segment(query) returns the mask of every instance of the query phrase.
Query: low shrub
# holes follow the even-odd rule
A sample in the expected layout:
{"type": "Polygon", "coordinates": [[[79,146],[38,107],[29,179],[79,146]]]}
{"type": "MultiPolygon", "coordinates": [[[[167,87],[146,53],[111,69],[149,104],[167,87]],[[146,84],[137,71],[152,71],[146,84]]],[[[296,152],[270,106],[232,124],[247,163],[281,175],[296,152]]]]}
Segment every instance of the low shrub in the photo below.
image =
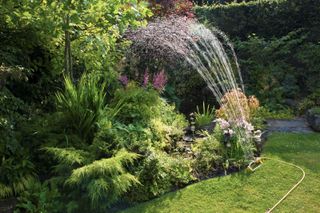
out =
{"type": "Polygon", "coordinates": [[[300,102],[298,106],[298,111],[300,114],[304,114],[307,110],[313,107],[320,106],[320,89],[316,90],[316,91],[309,95],[300,102]]]}
{"type": "Polygon", "coordinates": [[[178,156],[171,156],[165,153],[154,150],[151,149],[145,156],[143,161],[141,162],[139,166],[134,169],[137,176],[142,185],[138,185],[129,193],[127,198],[132,202],[145,201],[155,197],[163,194],[176,188],[184,186],[190,182],[195,179],[191,174],[191,165],[189,160],[178,156]]]}
{"type": "Polygon", "coordinates": [[[207,137],[203,139],[198,139],[192,147],[192,151],[193,151],[195,156],[195,160],[193,162],[193,167],[195,175],[196,176],[201,178],[202,177],[207,177],[211,175],[212,176],[216,172],[220,172],[223,168],[222,169],[222,164],[224,160],[222,155],[223,151],[223,146],[221,142],[216,138],[214,134],[210,134],[207,132],[203,132],[203,134],[207,137]]]}
{"type": "Polygon", "coordinates": [[[310,113],[320,115],[320,107],[315,107],[310,109],[310,113]]]}

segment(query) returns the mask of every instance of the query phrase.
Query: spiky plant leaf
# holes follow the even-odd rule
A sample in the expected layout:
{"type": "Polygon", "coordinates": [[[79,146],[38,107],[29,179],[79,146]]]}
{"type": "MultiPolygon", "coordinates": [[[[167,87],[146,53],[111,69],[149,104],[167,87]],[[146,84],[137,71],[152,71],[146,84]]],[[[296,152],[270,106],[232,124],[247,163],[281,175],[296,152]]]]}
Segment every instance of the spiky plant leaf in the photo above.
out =
{"type": "Polygon", "coordinates": [[[99,79],[91,76],[84,75],[80,80],[76,86],[69,77],[65,77],[65,88],[64,92],[57,92],[56,97],[57,107],[59,111],[63,113],[63,117],[66,119],[66,124],[71,126],[83,139],[87,139],[91,134],[96,124],[99,120],[105,107],[105,84],[99,84],[99,79]]]}

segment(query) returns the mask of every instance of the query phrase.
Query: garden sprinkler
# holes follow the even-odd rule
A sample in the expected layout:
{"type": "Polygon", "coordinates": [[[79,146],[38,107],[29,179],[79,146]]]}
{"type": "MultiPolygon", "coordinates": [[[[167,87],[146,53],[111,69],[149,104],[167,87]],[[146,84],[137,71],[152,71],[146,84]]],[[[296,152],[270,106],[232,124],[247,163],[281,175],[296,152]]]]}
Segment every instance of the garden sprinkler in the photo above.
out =
{"type": "Polygon", "coordinates": [[[262,166],[262,162],[263,163],[261,158],[259,157],[256,158],[250,162],[247,168],[252,172],[253,172],[262,166]]]}

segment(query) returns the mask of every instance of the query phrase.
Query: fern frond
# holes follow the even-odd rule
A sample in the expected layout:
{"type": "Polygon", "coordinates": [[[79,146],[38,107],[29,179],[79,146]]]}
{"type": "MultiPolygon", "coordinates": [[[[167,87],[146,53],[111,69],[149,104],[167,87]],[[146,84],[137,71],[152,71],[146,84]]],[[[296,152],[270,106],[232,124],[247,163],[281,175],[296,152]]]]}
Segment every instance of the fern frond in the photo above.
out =
{"type": "Polygon", "coordinates": [[[61,148],[51,147],[47,147],[43,149],[55,158],[55,159],[64,164],[71,165],[69,166],[76,164],[83,165],[89,155],[90,154],[82,150],[77,150],[73,148],[61,148]]]}
{"type": "Polygon", "coordinates": [[[13,189],[14,194],[16,195],[21,192],[22,192],[28,188],[31,184],[33,184],[35,179],[33,175],[26,175],[24,176],[19,178],[19,180],[15,181],[12,183],[13,189]]]}
{"type": "Polygon", "coordinates": [[[5,185],[1,183],[0,184],[0,198],[4,198],[12,196],[14,193],[12,187],[5,185]]]}

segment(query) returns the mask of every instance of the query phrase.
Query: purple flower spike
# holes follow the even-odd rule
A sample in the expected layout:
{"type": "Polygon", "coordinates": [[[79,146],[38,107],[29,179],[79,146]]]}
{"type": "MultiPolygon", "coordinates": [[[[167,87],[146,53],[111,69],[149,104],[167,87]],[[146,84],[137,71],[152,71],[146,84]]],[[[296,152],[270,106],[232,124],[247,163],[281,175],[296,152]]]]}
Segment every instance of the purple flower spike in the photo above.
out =
{"type": "Polygon", "coordinates": [[[149,74],[147,68],[144,74],[143,81],[143,87],[146,87],[148,85],[149,81],[149,74]]]}
{"type": "Polygon", "coordinates": [[[119,81],[124,85],[122,86],[127,86],[127,85],[129,82],[128,77],[126,75],[122,75],[119,77],[119,81]]]}
{"type": "Polygon", "coordinates": [[[163,69],[162,71],[156,74],[153,79],[153,86],[156,90],[160,91],[164,89],[165,86],[167,81],[167,77],[163,69]]]}

